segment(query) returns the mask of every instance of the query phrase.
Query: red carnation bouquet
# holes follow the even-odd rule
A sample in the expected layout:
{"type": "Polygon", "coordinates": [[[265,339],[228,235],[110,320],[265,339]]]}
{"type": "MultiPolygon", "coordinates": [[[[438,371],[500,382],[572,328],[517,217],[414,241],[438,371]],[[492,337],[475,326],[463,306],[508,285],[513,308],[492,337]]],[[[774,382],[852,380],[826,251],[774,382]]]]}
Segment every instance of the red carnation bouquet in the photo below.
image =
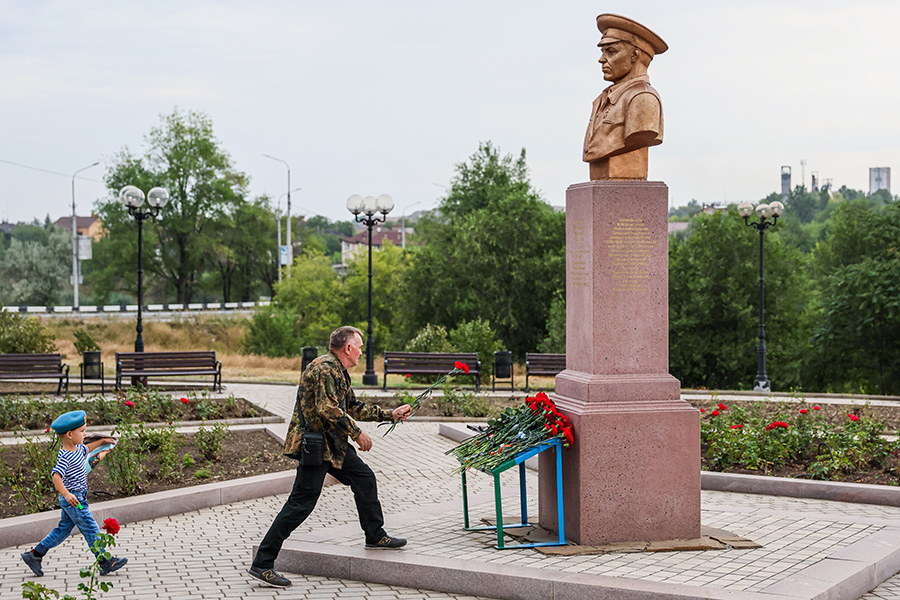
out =
{"type": "Polygon", "coordinates": [[[462,465],[456,471],[461,472],[471,468],[490,470],[522,452],[554,438],[559,438],[564,448],[569,448],[574,442],[574,434],[572,424],[566,416],[559,412],[552,400],[544,392],[539,392],[536,396],[527,398],[525,402],[517,407],[506,408],[496,420],[489,420],[487,429],[475,436],[466,440],[445,454],[456,456],[462,465]]]}
{"type": "MultiPolygon", "coordinates": [[[[461,373],[468,374],[470,370],[467,364],[459,361],[455,361],[453,369],[440,377],[430,386],[424,391],[419,394],[413,401],[409,403],[411,410],[409,414],[410,418],[415,413],[425,400],[430,398],[435,387],[444,383],[448,377],[461,373]]],[[[387,436],[401,421],[395,421],[390,423],[390,428],[382,435],[387,436]]],[[[379,426],[388,424],[382,422],[379,426]]]]}

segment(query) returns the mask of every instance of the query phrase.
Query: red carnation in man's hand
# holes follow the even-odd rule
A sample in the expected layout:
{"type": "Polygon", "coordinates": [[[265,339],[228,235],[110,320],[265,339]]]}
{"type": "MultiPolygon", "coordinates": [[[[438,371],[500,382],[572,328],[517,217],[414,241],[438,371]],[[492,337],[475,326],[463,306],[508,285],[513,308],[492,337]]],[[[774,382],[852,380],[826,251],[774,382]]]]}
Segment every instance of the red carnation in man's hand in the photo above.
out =
{"type": "Polygon", "coordinates": [[[120,530],[120,526],[117,521],[113,518],[107,518],[103,524],[103,529],[108,533],[112,535],[117,534],[120,530]]]}
{"type": "Polygon", "coordinates": [[[455,368],[462,371],[467,374],[468,374],[470,369],[469,369],[468,365],[457,360],[454,364],[455,368]]]}

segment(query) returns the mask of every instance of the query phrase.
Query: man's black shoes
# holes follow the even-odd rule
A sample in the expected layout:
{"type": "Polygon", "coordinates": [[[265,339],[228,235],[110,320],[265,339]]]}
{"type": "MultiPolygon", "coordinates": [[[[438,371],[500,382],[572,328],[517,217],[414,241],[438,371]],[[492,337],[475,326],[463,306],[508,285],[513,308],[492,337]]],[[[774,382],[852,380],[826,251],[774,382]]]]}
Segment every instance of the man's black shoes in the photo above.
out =
{"type": "Polygon", "coordinates": [[[372,543],[367,542],[364,547],[371,549],[397,549],[405,546],[407,542],[405,539],[392,537],[386,535],[376,542],[372,543]]]}
{"type": "Polygon", "coordinates": [[[254,566],[249,569],[249,575],[264,584],[272,587],[281,588],[289,587],[292,585],[291,581],[279,574],[273,569],[269,569],[263,570],[254,566]]]}

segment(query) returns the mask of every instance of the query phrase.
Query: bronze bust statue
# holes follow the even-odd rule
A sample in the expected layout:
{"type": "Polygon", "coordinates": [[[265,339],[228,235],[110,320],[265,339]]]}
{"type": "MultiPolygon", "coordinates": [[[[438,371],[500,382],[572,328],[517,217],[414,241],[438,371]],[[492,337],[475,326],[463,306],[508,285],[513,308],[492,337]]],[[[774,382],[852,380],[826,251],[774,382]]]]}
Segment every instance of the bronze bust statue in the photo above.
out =
{"type": "Polygon", "coordinates": [[[597,25],[603,36],[598,45],[601,49],[601,62],[604,79],[613,83],[594,101],[591,118],[585,137],[583,160],[590,164],[590,180],[646,180],[648,169],[648,147],[661,144],[663,137],[663,120],[661,100],[656,90],[650,86],[647,69],[654,56],[667,50],[668,46],[658,35],[642,25],[628,18],[611,14],[602,14],[597,17],[597,25]]]}

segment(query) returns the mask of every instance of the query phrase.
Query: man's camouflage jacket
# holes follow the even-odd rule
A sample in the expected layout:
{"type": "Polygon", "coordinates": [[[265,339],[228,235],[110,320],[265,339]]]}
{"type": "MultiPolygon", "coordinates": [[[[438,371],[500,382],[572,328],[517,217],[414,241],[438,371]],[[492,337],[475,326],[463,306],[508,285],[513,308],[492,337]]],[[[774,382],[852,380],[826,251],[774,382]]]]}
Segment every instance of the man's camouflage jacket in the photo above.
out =
{"type": "Polygon", "coordinates": [[[298,401],[286,435],[284,455],[299,457],[302,434],[305,429],[301,427],[298,410],[302,412],[306,432],[324,432],[327,441],[324,452],[324,461],[328,461],[336,468],[341,468],[349,443],[348,438],[356,441],[361,432],[354,419],[362,421],[383,421],[392,420],[392,413],[376,405],[358,400],[351,386],[349,373],[337,357],[330,351],[311,362],[301,376],[297,394],[298,401]]]}

